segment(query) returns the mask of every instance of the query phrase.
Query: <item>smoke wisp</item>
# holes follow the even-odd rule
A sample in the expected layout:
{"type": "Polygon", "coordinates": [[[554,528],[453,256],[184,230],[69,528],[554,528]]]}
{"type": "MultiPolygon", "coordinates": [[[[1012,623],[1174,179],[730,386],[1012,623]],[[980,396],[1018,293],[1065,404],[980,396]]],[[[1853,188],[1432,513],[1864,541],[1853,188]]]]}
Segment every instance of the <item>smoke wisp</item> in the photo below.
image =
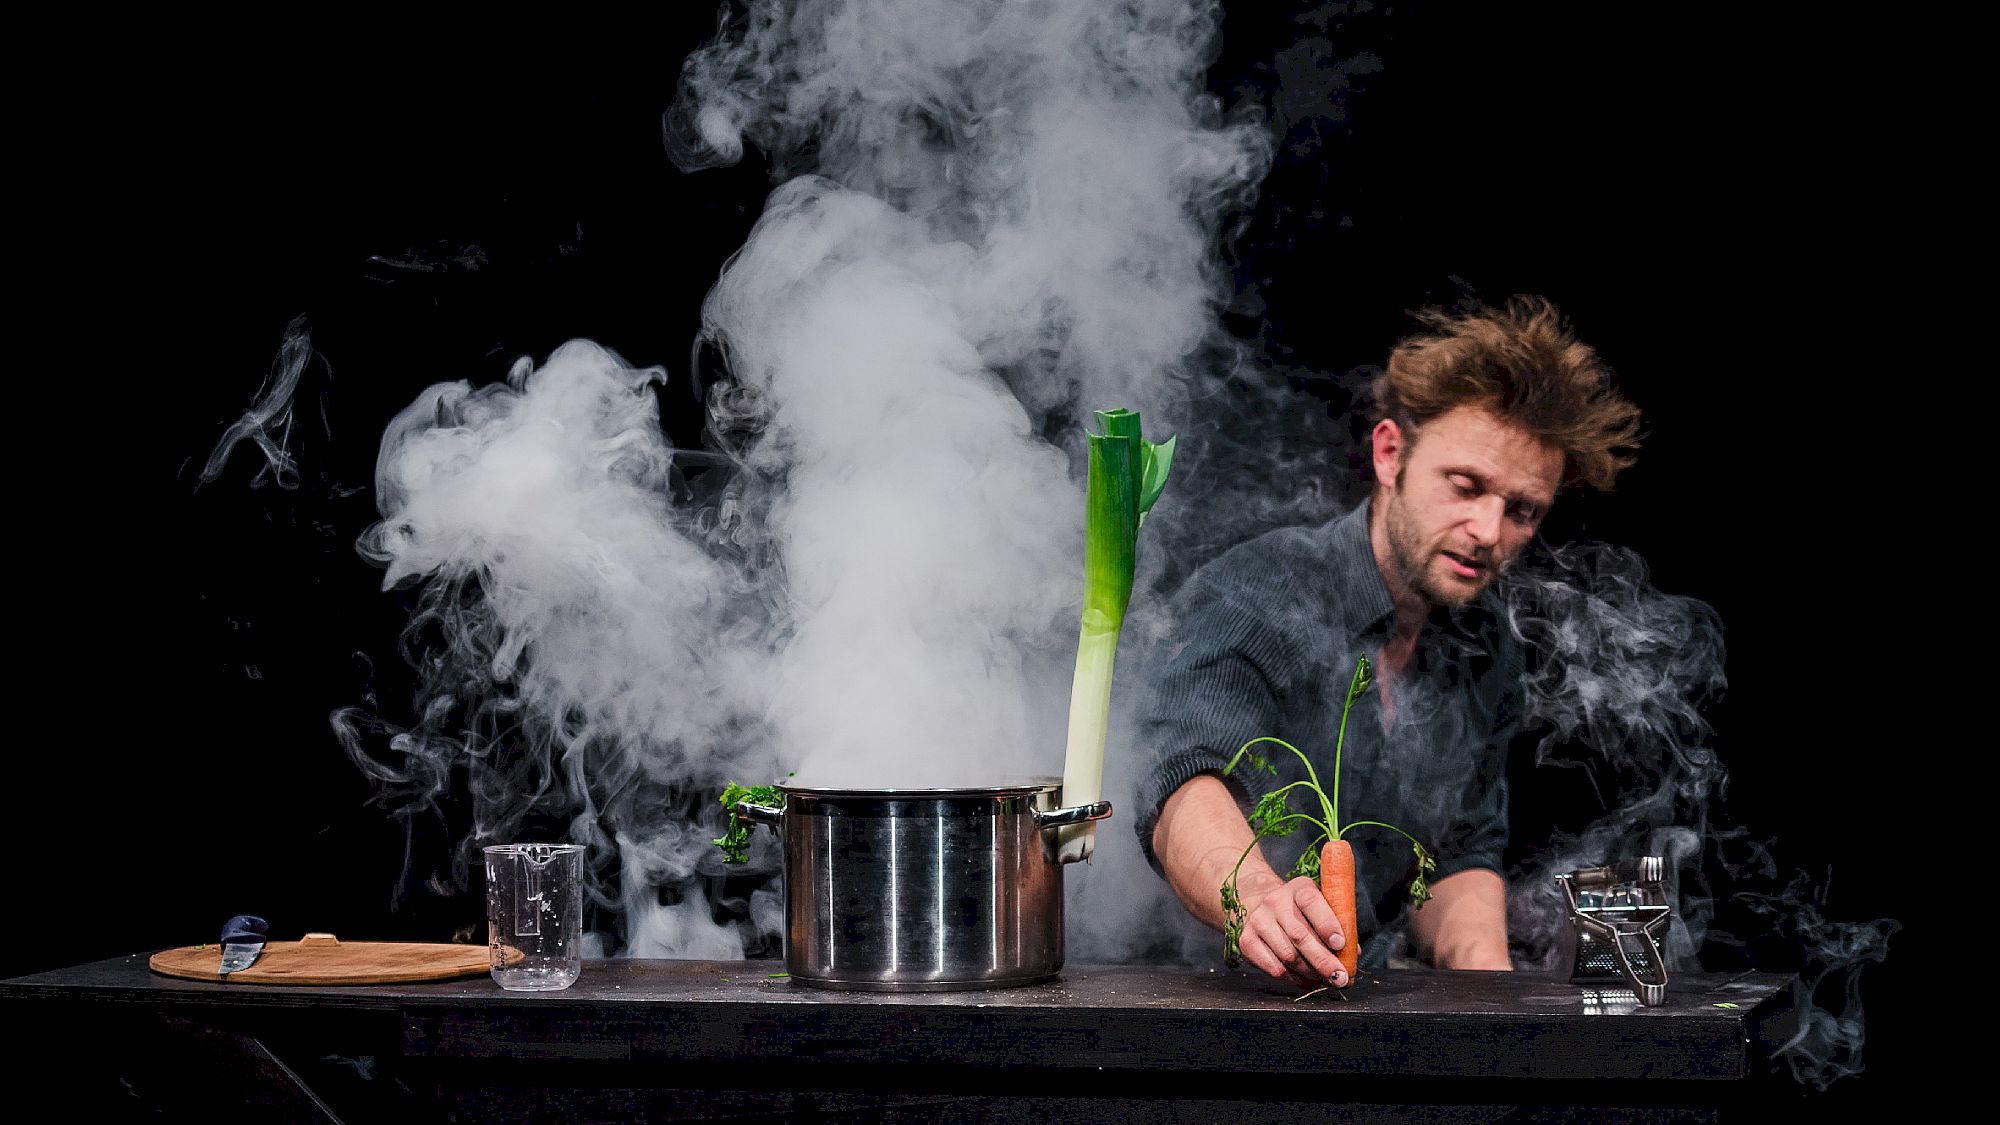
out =
{"type": "MultiPolygon", "coordinates": [[[[1771,1045],[1772,1057],[1802,1085],[1823,1091],[1835,1081],[1860,1072],[1865,1023],[1860,987],[1863,969],[1886,958],[1896,921],[1841,922],[1831,919],[1803,874],[1778,887],[1776,857],[1747,827],[1719,823],[1713,816],[1728,780],[1703,711],[1726,687],[1721,622],[1711,607],[1696,599],[1659,592],[1637,553],[1607,544],[1583,542],[1537,552],[1507,574],[1502,587],[1511,626],[1535,656],[1527,684],[1527,723],[1543,732],[1534,753],[1536,767],[1583,771],[1604,811],[1576,833],[1561,832],[1509,874],[1508,929],[1517,966],[1556,970],[1567,906],[1553,876],[1644,855],[1662,856],[1673,915],[1664,953],[1671,973],[1700,972],[1699,955],[1724,897],[1761,920],[1765,937],[1782,952],[1780,964],[1765,955],[1759,967],[1798,975],[1791,986],[1794,1033],[1771,1045]]],[[[1711,935],[1725,944],[1748,945],[1747,936],[1721,932],[1711,935]]]]}
{"type": "Polygon", "coordinates": [[[1701,707],[1726,687],[1721,622],[1709,605],[1692,598],[1662,593],[1651,584],[1645,562],[1634,551],[1605,544],[1579,543],[1537,553],[1509,571],[1502,585],[1510,626],[1531,655],[1524,726],[1543,732],[1535,751],[1536,766],[1582,770],[1606,811],[1571,838],[1558,840],[1526,869],[1510,874],[1509,929],[1518,959],[1549,969],[1566,912],[1554,875],[1644,854],[1664,857],[1676,912],[1667,950],[1669,963],[1677,972],[1693,968],[1709,912],[1707,898],[1679,884],[1682,874],[1695,868],[1709,830],[1709,808],[1726,778],[1701,707]]]}
{"type": "Polygon", "coordinates": [[[265,459],[250,483],[254,489],[268,481],[285,490],[297,489],[299,481],[298,465],[287,445],[295,415],[293,400],[308,364],[316,357],[306,316],[300,314],[287,325],[271,370],[241,417],[224,431],[199,474],[199,483],[208,484],[220,478],[235,448],[246,441],[252,443],[265,459]]]}

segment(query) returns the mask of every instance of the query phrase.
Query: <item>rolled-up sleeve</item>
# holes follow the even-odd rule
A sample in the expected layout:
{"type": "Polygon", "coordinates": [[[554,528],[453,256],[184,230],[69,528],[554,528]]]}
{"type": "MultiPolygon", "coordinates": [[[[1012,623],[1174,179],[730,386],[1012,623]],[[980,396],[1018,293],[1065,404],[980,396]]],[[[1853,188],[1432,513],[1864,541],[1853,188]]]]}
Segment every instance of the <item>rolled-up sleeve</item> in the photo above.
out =
{"type": "Polygon", "coordinates": [[[1507,752],[1520,723],[1522,654],[1518,646],[1505,639],[1498,644],[1498,657],[1480,680],[1476,713],[1483,716],[1491,731],[1479,751],[1463,814],[1453,821],[1440,840],[1436,880],[1467,869],[1484,868],[1505,876],[1504,857],[1509,841],[1509,794],[1506,774],[1507,752]]]}
{"type": "Polygon", "coordinates": [[[1468,805],[1464,815],[1449,827],[1439,845],[1438,865],[1433,882],[1468,869],[1485,868],[1504,875],[1503,857],[1508,841],[1508,792],[1505,776],[1491,776],[1482,771],[1481,779],[1471,789],[1472,804],[1468,805]]]}
{"type": "MultiPolygon", "coordinates": [[[[1243,743],[1278,730],[1286,670],[1297,663],[1284,640],[1259,615],[1230,598],[1209,596],[1198,587],[1176,602],[1176,626],[1165,661],[1151,679],[1137,732],[1143,752],[1151,754],[1150,765],[1138,790],[1139,815],[1134,823],[1144,854],[1157,871],[1159,862],[1152,849],[1152,836],[1163,804],[1180,787],[1201,774],[1220,775],[1243,743]]],[[[1233,778],[1223,777],[1240,803],[1247,807],[1247,791],[1233,778]]]]}

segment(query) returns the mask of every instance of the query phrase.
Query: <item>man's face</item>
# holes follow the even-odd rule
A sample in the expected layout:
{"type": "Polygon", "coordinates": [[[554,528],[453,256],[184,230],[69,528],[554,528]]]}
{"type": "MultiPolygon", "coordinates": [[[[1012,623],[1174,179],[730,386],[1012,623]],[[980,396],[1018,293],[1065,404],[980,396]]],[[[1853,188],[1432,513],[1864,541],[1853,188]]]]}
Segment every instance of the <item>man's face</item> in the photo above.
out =
{"type": "Polygon", "coordinates": [[[1413,594],[1434,605],[1464,605],[1478,596],[1529,541],[1554,499],[1564,462],[1561,450],[1483,408],[1467,406],[1448,411],[1412,433],[1385,419],[1374,430],[1374,463],[1380,485],[1376,494],[1377,520],[1370,533],[1376,559],[1392,595],[1400,601],[1413,594]]]}

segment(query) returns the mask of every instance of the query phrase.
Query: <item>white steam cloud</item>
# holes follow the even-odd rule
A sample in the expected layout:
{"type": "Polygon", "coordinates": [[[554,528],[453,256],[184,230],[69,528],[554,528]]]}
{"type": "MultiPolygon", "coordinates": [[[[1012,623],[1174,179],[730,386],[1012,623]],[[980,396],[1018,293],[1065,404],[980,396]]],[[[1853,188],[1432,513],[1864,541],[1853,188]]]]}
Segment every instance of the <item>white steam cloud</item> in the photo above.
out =
{"type": "MultiPolygon", "coordinates": [[[[362,544],[393,584],[421,583],[421,607],[405,640],[425,679],[414,727],[392,729],[353,710],[335,717],[351,754],[406,813],[433,805],[465,770],[475,822],[459,853],[551,820],[589,846],[607,952],[730,957],[771,940],[779,923],[774,895],[717,864],[715,795],[728,779],[890,787],[989,785],[1059,773],[1082,565],[1081,427],[1092,409],[1139,408],[1152,435],[1173,432],[1193,379],[1227,343],[1216,321],[1230,285],[1216,255],[1223,215],[1248,199],[1268,160],[1270,139],[1251,122],[1226,123],[1204,86],[1220,5],[1169,0],[1024,4],[893,1],[747,6],[689,60],[666,127],[669,150],[685,170],[736,160],[752,145],[770,155],[781,184],[704,304],[704,331],[730,376],[707,396],[715,452],[665,447],[651,389],[663,376],[579,341],[494,387],[440,384],[417,398],[385,435],[377,476],[382,519],[362,544]],[[697,504],[680,482],[712,473],[697,504]]],[[[1092,921],[1072,930],[1073,956],[1092,952],[1090,933],[1117,933],[1151,888],[1093,901],[1092,921]]],[[[1128,830],[1107,856],[1127,885],[1150,884],[1128,830]]],[[[768,843],[746,874],[770,874],[768,843]]]]}
{"type": "Polygon", "coordinates": [[[511,839],[531,816],[568,822],[570,838],[592,845],[592,868],[622,871],[622,891],[600,890],[600,903],[620,909],[634,952],[698,951],[727,957],[741,952],[741,941],[711,923],[664,917],[646,888],[687,884],[697,870],[703,834],[665,816],[678,788],[719,779],[716,745],[728,745],[727,765],[772,770],[775,760],[759,739],[741,737],[742,716],[758,714],[764,685],[760,624],[737,607],[742,578],[701,550],[666,500],[674,453],[664,445],[651,386],[661,371],[629,368],[601,347],[581,342],[562,347],[539,371],[519,363],[506,383],[475,389],[462,382],[431,387],[397,418],[385,436],[375,484],[384,519],[363,538],[362,551],[387,569],[386,585],[425,582],[409,635],[425,678],[415,730],[374,732],[357,712],[334,717],[348,749],[397,805],[422,808],[445,794],[458,767],[466,769],[473,806],[472,831],[461,860],[478,844],[511,839]],[[391,734],[385,755],[369,745],[382,733],[391,734]]]}
{"type": "Polygon", "coordinates": [[[911,216],[818,177],[802,177],[774,191],[755,233],[710,296],[704,317],[738,382],[760,405],[760,434],[744,455],[745,481],[778,490],[753,500],[783,566],[781,635],[772,635],[770,718],[787,763],[805,782],[873,787],[992,784],[1048,767],[1048,709],[1041,663],[1058,658],[1056,626],[1078,599],[1072,574],[1081,534],[1081,505],[1050,502],[1073,493],[1060,452],[1033,438],[1028,416],[1003,383],[986,370],[950,297],[974,261],[964,246],[935,243],[911,216]]]}

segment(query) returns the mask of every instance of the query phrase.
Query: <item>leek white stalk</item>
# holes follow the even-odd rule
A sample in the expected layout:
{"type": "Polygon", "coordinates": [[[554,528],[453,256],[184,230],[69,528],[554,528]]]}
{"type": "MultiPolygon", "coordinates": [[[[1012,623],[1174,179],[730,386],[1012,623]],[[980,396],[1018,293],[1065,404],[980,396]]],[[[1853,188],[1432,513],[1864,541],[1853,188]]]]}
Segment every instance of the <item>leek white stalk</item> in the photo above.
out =
{"type": "MultiPolygon", "coordinates": [[[[1092,803],[1100,800],[1116,650],[1133,587],[1137,529],[1167,483],[1176,438],[1156,445],[1142,440],[1139,414],[1121,409],[1096,412],[1103,434],[1089,434],[1085,584],[1081,625],[1070,709],[1062,797],[1066,807],[1092,803]]],[[[1058,829],[1061,862],[1088,860],[1094,852],[1095,823],[1086,823],[1058,829]]]]}

